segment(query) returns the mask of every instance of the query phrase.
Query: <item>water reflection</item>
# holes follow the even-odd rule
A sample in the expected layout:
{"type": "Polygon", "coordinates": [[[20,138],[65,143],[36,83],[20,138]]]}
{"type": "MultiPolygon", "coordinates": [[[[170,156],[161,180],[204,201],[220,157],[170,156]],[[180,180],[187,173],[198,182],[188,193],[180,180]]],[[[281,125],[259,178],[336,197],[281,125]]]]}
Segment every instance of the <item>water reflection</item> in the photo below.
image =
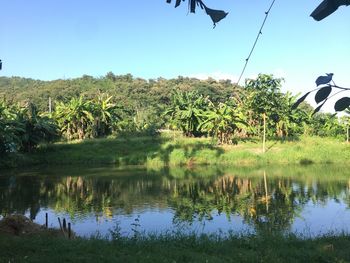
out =
{"type": "Polygon", "coordinates": [[[263,169],[203,167],[189,170],[179,168],[161,171],[148,171],[143,169],[121,170],[112,167],[102,168],[45,168],[29,171],[13,171],[0,174],[0,214],[4,216],[13,213],[27,214],[34,220],[41,222],[44,210],[56,215],[66,215],[83,234],[93,233],[97,230],[107,233],[109,229],[117,220],[129,232],[132,224],[136,217],[141,216],[140,225],[143,230],[169,229],[186,227],[190,230],[209,232],[231,229],[236,231],[249,230],[256,232],[282,232],[307,230],[315,234],[328,230],[347,230],[350,225],[350,214],[348,210],[350,202],[349,188],[350,182],[346,173],[349,168],[326,166],[293,167],[289,166],[285,168],[269,168],[263,169]],[[319,223],[323,223],[317,228],[313,227],[319,223]]]}

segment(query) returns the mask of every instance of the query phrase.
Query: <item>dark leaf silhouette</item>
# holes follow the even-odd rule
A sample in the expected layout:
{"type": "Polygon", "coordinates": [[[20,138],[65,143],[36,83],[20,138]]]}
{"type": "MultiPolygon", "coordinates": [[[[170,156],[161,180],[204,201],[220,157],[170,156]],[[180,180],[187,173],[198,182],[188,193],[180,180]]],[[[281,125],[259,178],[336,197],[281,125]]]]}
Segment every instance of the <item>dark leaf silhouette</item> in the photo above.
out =
{"type": "Polygon", "coordinates": [[[311,14],[310,16],[314,18],[316,21],[320,21],[334,12],[342,5],[350,5],[350,0],[324,0],[311,14]]]}
{"type": "Polygon", "coordinates": [[[175,8],[179,6],[181,4],[181,0],[176,0],[175,8]]]}
{"type": "Polygon", "coordinates": [[[323,103],[316,108],[312,114],[312,116],[318,112],[319,112],[322,107],[325,103],[324,101],[323,103]]]}
{"type": "Polygon", "coordinates": [[[331,81],[332,81],[332,78],[334,74],[332,73],[327,73],[326,76],[319,76],[316,80],[315,82],[317,86],[327,84],[331,81]]]}
{"type": "Polygon", "coordinates": [[[334,107],[335,111],[342,111],[346,109],[350,106],[350,98],[348,97],[344,97],[340,99],[335,103],[334,107]]]}
{"type": "Polygon", "coordinates": [[[196,1],[194,0],[190,0],[190,11],[191,13],[195,13],[196,5],[196,1]]]}
{"type": "Polygon", "coordinates": [[[2,70],[2,61],[0,59],[0,70],[2,70]]]}
{"type": "Polygon", "coordinates": [[[308,92],[300,98],[293,104],[292,109],[293,110],[297,108],[306,98],[310,93],[311,92],[308,92]]]}
{"type": "Polygon", "coordinates": [[[214,24],[214,29],[215,27],[217,22],[218,22],[227,16],[228,13],[224,12],[226,11],[219,10],[215,10],[208,8],[205,6],[204,5],[207,14],[210,16],[214,24]]]}
{"type": "Polygon", "coordinates": [[[324,87],[319,90],[318,91],[315,96],[315,100],[317,104],[324,100],[328,97],[332,90],[332,87],[331,86],[328,86],[324,87]]]}
{"type": "MultiPolygon", "coordinates": [[[[220,10],[216,10],[208,8],[202,1],[203,0],[188,0],[188,3],[189,9],[191,13],[195,13],[196,9],[197,5],[198,6],[202,9],[205,9],[206,13],[210,16],[214,24],[214,29],[217,23],[221,20],[226,17],[228,13],[224,11],[220,10]]],[[[175,7],[178,7],[181,3],[185,1],[186,0],[176,0],[175,5],[175,7]]],[[[171,3],[172,0],[166,0],[167,3],[171,3]]]]}

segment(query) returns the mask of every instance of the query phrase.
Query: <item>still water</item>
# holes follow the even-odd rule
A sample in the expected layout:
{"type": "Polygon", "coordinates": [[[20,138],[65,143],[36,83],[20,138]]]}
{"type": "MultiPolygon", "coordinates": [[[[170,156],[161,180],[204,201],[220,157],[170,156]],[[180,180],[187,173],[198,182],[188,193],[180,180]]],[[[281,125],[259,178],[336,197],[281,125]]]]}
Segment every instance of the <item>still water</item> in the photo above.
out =
{"type": "Polygon", "coordinates": [[[166,232],[201,233],[257,233],[265,231],[286,233],[291,232],[315,236],[325,233],[350,231],[350,167],[328,166],[311,166],[304,167],[296,166],[257,168],[235,168],[201,167],[190,169],[175,168],[159,171],[155,171],[138,168],[119,169],[114,167],[63,167],[38,168],[30,170],[0,171],[0,217],[14,213],[24,214],[39,224],[45,224],[45,213],[49,214],[49,226],[58,227],[58,217],[67,219],[76,233],[81,236],[101,235],[108,236],[113,229],[119,228],[122,235],[131,236],[135,233],[162,233],[166,232]]]}

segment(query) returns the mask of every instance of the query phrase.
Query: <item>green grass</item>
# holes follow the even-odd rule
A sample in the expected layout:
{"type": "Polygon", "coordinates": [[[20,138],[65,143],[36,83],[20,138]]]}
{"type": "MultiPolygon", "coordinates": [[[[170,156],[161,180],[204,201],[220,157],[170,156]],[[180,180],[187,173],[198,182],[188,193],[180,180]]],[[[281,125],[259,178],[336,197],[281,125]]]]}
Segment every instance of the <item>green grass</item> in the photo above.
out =
{"type": "Polygon", "coordinates": [[[130,262],[257,262],[350,262],[350,237],[346,235],[336,236],[325,236],[312,239],[299,237],[294,235],[284,236],[230,236],[226,238],[205,235],[198,237],[194,235],[164,234],[164,235],[133,238],[122,238],[115,241],[94,238],[90,239],[79,239],[71,240],[47,236],[32,236],[20,237],[0,236],[0,262],[130,262]]]}
{"type": "Polygon", "coordinates": [[[203,138],[184,138],[180,136],[174,138],[168,135],[162,135],[157,137],[143,137],[95,139],[65,143],[58,143],[51,145],[43,145],[32,154],[15,154],[8,160],[3,162],[2,166],[25,166],[43,164],[53,165],[84,164],[94,165],[99,164],[115,164],[119,166],[130,165],[143,165],[152,168],[171,166],[216,165],[214,164],[233,166],[279,164],[299,164],[303,165],[314,164],[350,164],[350,144],[331,138],[309,137],[302,137],[296,141],[268,141],[266,154],[262,153],[260,140],[239,141],[238,145],[226,146],[216,146],[211,139],[203,138]]]}

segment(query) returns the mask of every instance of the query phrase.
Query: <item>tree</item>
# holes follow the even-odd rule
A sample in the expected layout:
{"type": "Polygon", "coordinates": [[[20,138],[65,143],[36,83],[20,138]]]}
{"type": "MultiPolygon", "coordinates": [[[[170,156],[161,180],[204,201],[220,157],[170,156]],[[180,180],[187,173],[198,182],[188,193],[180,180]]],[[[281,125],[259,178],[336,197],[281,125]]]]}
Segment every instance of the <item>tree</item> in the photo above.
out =
{"type": "Polygon", "coordinates": [[[54,116],[58,123],[62,133],[70,140],[73,139],[83,139],[92,136],[92,125],[94,118],[92,112],[93,111],[91,103],[89,101],[85,101],[81,95],[79,98],[72,98],[68,103],[58,102],[56,104],[56,110],[54,116]]]}
{"type": "Polygon", "coordinates": [[[345,128],[346,132],[346,140],[348,144],[350,140],[350,109],[348,109],[345,111],[347,115],[341,117],[341,125],[345,128]]]}
{"type": "Polygon", "coordinates": [[[13,106],[9,106],[5,101],[0,101],[0,154],[4,154],[12,151],[16,151],[17,147],[20,143],[20,137],[19,133],[24,131],[23,124],[19,122],[13,106]]]}
{"type": "Polygon", "coordinates": [[[265,152],[266,134],[266,124],[267,118],[272,121],[272,124],[275,124],[279,122],[280,117],[277,110],[280,106],[280,101],[283,96],[280,90],[282,79],[276,79],[271,75],[259,74],[256,79],[247,79],[245,85],[245,90],[248,91],[246,106],[252,110],[253,115],[251,116],[256,124],[258,125],[258,129],[260,132],[260,127],[263,126],[263,152],[265,152]]]}
{"type": "Polygon", "coordinates": [[[221,144],[231,144],[233,135],[235,131],[246,126],[245,118],[243,114],[240,110],[236,105],[230,105],[226,103],[221,102],[217,105],[213,104],[210,100],[208,109],[202,113],[203,121],[199,125],[198,129],[211,135],[217,138],[221,144]]]}
{"type": "Polygon", "coordinates": [[[58,127],[56,123],[49,117],[44,115],[40,115],[35,105],[29,102],[25,107],[20,108],[17,115],[17,119],[23,126],[23,130],[19,131],[20,141],[20,150],[24,152],[31,152],[39,143],[44,142],[51,142],[58,138],[58,127]]]}
{"type": "Polygon", "coordinates": [[[28,103],[23,107],[7,105],[5,101],[1,101],[0,104],[0,153],[17,152],[15,151],[30,152],[40,143],[45,142],[51,142],[58,138],[58,129],[56,124],[52,119],[47,116],[40,115],[33,103],[28,103]]]}
{"type": "Polygon", "coordinates": [[[185,92],[181,92],[174,90],[172,96],[172,101],[171,106],[166,109],[164,113],[165,117],[167,114],[170,118],[170,122],[177,128],[181,129],[186,136],[195,136],[200,134],[199,125],[202,120],[203,113],[208,104],[209,100],[196,92],[197,91],[185,92]]]}
{"type": "Polygon", "coordinates": [[[102,94],[100,93],[95,100],[91,102],[92,112],[94,119],[93,127],[94,125],[93,134],[94,137],[99,137],[108,135],[112,132],[112,128],[114,123],[122,118],[116,113],[117,108],[116,104],[111,102],[112,96],[108,96],[107,94],[102,94]]]}

